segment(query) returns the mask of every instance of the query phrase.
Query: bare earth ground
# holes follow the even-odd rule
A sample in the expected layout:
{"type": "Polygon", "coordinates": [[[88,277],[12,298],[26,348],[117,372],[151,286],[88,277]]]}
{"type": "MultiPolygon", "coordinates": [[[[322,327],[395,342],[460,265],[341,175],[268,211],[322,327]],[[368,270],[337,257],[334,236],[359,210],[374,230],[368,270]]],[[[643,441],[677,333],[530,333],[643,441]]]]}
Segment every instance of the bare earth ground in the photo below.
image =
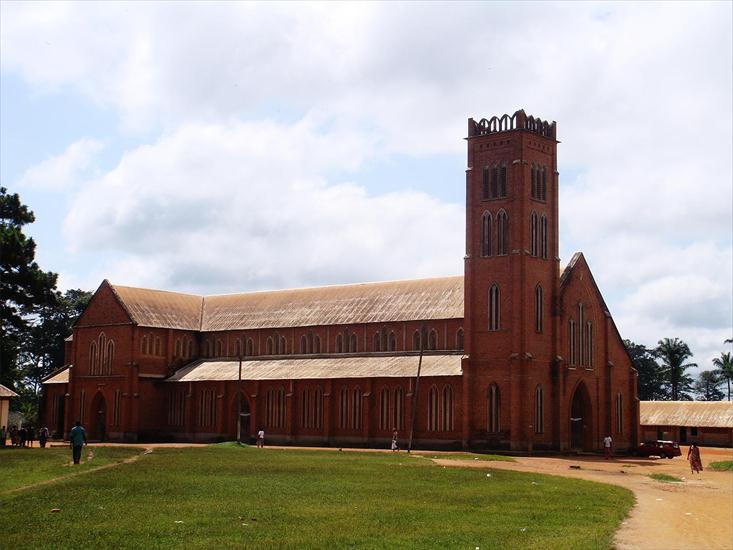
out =
{"type": "MultiPolygon", "coordinates": [[[[449,467],[464,467],[484,469],[503,469],[563,476],[619,485],[634,491],[637,501],[629,516],[622,524],[615,537],[616,548],[620,550],[669,550],[710,549],[733,550],[733,473],[710,471],[707,466],[711,462],[733,459],[733,449],[701,448],[704,472],[692,476],[686,459],[687,447],[682,447],[682,456],[671,459],[621,457],[609,460],[598,457],[515,457],[515,462],[444,459],[432,459],[439,465],[449,467]],[[683,483],[664,483],[647,477],[654,473],[668,474],[683,479],[683,483]]],[[[197,444],[120,444],[148,449],[204,446],[197,444]]],[[[440,456],[439,452],[418,452],[419,455],[440,456]]],[[[347,451],[364,452],[370,449],[343,449],[347,451]]],[[[284,449],[295,449],[295,447],[277,447],[284,449]]],[[[305,450],[313,447],[297,447],[305,450]]]]}
{"type": "Polygon", "coordinates": [[[714,472],[706,468],[710,462],[733,459],[733,449],[700,448],[704,470],[701,474],[691,475],[686,459],[687,447],[682,449],[682,456],[673,459],[621,458],[609,460],[593,457],[520,457],[514,462],[492,462],[465,460],[435,459],[440,465],[503,469],[565,476],[620,485],[633,491],[638,501],[616,534],[614,543],[619,550],[644,549],[656,550],[697,549],[733,549],[733,474],[729,472],[714,472]],[[663,473],[684,478],[684,483],[663,483],[647,477],[653,473],[663,473]],[[570,465],[578,465],[581,469],[571,469],[570,465]]]}

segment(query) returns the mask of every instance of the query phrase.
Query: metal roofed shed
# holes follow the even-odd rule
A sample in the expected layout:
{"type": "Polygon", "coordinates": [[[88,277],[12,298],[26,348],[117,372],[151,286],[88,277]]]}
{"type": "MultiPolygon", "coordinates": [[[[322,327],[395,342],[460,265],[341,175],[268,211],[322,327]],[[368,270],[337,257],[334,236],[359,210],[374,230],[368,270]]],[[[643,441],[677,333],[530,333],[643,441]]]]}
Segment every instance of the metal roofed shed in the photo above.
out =
{"type": "Polygon", "coordinates": [[[691,442],[703,445],[733,446],[733,402],[723,401],[714,402],[692,401],[640,401],[640,422],[643,438],[647,440],[654,439],[670,439],[685,444],[691,442]]]}
{"type": "MultiPolygon", "coordinates": [[[[419,359],[417,355],[402,355],[398,356],[371,356],[271,359],[242,361],[242,380],[330,379],[355,378],[411,377],[416,375],[419,359]]],[[[200,360],[181,368],[165,381],[168,382],[188,382],[237,380],[239,364],[238,360],[200,360]]],[[[420,377],[451,376],[460,376],[462,372],[461,365],[462,355],[458,354],[424,355],[420,377]]]]}

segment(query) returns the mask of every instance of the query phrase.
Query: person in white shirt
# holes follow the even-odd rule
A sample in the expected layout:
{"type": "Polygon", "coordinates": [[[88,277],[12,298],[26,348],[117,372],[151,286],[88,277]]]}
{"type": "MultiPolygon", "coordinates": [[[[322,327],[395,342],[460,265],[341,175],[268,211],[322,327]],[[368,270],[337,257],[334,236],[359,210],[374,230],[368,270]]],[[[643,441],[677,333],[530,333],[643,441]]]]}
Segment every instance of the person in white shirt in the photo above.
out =
{"type": "Polygon", "coordinates": [[[256,446],[259,448],[264,448],[264,441],[265,433],[263,429],[260,429],[257,433],[257,439],[256,446]]]}
{"type": "Polygon", "coordinates": [[[604,446],[605,459],[611,459],[612,455],[612,439],[610,435],[608,435],[604,438],[603,442],[604,446]]]}

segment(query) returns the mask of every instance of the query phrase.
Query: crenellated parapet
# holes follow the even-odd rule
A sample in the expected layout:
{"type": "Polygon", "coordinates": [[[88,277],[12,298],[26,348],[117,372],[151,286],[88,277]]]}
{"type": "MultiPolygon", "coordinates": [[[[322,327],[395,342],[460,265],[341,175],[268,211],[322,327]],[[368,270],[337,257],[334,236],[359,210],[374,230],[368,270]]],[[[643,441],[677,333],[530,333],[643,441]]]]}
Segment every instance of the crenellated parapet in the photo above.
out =
{"type": "Polygon", "coordinates": [[[483,118],[477,122],[472,118],[468,118],[468,137],[480,136],[515,130],[523,130],[530,131],[551,139],[556,139],[556,121],[549,122],[532,116],[527,116],[524,110],[520,109],[512,115],[505,114],[501,117],[495,116],[489,119],[483,118]]]}

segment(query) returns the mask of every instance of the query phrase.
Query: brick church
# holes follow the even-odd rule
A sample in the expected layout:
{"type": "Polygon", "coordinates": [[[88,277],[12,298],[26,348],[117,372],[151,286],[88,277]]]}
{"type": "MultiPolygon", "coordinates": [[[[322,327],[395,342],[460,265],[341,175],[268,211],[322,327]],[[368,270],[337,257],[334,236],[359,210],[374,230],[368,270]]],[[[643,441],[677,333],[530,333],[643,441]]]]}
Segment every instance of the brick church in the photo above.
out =
{"type": "Polygon", "coordinates": [[[93,438],[115,441],[161,440],[214,441],[237,438],[238,417],[244,441],[262,427],[269,442],[306,445],[387,446],[395,427],[403,444],[414,418],[414,445],[434,448],[594,450],[609,433],[620,450],[636,443],[640,416],[635,373],[615,324],[581,252],[561,269],[558,253],[558,186],[556,125],[520,112],[468,123],[466,186],[466,244],[464,272],[461,276],[203,296],[115,285],[103,280],[66,342],[66,365],[45,380],[44,416],[50,429],[61,436],[79,419],[93,438]]]}

